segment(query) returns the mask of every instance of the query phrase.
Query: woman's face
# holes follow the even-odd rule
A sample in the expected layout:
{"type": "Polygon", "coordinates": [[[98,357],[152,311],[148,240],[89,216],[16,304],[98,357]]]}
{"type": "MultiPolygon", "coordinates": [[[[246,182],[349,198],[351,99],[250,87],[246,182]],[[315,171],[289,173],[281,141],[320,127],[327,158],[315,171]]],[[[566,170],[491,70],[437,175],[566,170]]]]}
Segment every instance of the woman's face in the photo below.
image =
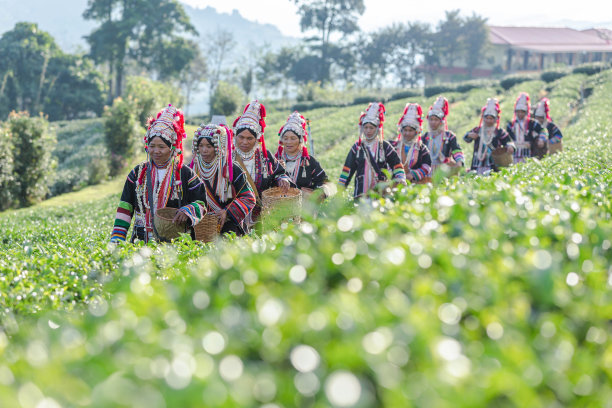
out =
{"type": "Polygon", "coordinates": [[[213,145],[206,138],[202,138],[200,141],[198,148],[198,151],[203,160],[208,163],[212,162],[216,156],[216,151],[213,145]]]}
{"type": "Polygon", "coordinates": [[[526,116],[526,111],[522,110],[516,110],[515,112],[518,120],[523,120],[526,116]]]}
{"type": "Polygon", "coordinates": [[[484,122],[486,127],[492,127],[496,125],[497,119],[496,117],[490,115],[486,115],[484,118],[484,122]]]}
{"type": "Polygon", "coordinates": [[[251,151],[255,146],[257,140],[249,130],[243,129],[237,136],[237,141],[236,145],[242,152],[246,153],[251,151]]]}
{"type": "Polygon", "coordinates": [[[411,142],[416,137],[417,133],[415,129],[410,126],[404,126],[401,130],[402,137],[405,142],[411,142]]]}
{"type": "Polygon", "coordinates": [[[377,127],[370,123],[366,123],[363,127],[363,131],[366,138],[367,139],[372,139],[377,135],[378,129],[377,127]]]}
{"type": "Polygon", "coordinates": [[[442,122],[440,118],[434,115],[430,115],[428,119],[429,127],[432,131],[437,131],[440,126],[442,122]]]}
{"type": "Polygon", "coordinates": [[[545,121],[546,118],[543,116],[535,116],[536,121],[540,124],[542,125],[545,121]]]}
{"type": "Polygon", "coordinates": [[[148,152],[150,156],[153,160],[156,165],[161,165],[167,162],[170,158],[172,151],[166,144],[159,136],[155,136],[149,141],[148,146],[148,152]]]}
{"type": "Polygon", "coordinates": [[[301,145],[301,140],[295,132],[291,131],[286,131],[281,138],[281,142],[287,154],[294,155],[299,152],[301,145]]]}

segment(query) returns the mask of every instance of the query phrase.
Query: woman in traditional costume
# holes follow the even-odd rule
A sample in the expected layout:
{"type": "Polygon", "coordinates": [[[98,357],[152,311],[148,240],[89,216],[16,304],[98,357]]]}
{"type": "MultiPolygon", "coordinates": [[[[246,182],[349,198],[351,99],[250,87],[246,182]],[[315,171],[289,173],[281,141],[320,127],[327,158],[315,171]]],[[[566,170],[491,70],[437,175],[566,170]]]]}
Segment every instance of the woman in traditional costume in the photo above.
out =
{"type": "Polygon", "coordinates": [[[287,122],[279,129],[279,146],[275,156],[281,163],[285,167],[286,173],[291,181],[292,185],[309,193],[318,188],[322,187],[324,183],[328,181],[327,175],[320,165],[318,161],[310,154],[306,145],[309,136],[306,127],[306,119],[296,111],[288,117],[287,122]]]}
{"type": "Polygon", "coordinates": [[[182,142],[185,137],[184,120],[182,112],[170,105],[159,112],[156,119],[150,119],[144,141],[148,159],[134,168],[127,177],[117,211],[110,242],[125,241],[133,217],[135,221],[131,241],[138,239],[147,242],[153,239],[160,239],[153,221],[158,208],[171,207],[179,209],[172,222],[181,223],[187,222],[192,226],[196,225],[206,212],[205,198],[206,194],[204,185],[193,171],[183,164],[182,142]]]}
{"type": "Polygon", "coordinates": [[[497,171],[498,169],[493,160],[492,155],[493,150],[500,148],[506,148],[509,153],[514,153],[515,146],[507,132],[499,126],[501,110],[498,100],[494,98],[489,98],[486,104],[482,109],[481,117],[479,126],[466,133],[464,140],[468,143],[474,142],[474,152],[471,166],[471,170],[480,174],[489,174],[492,170],[497,171]]]}
{"type": "Polygon", "coordinates": [[[513,158],[514,163],[518,163],[523,162],[532,155],[531,151],[531,147],[537,138],[536,123],[531,117],[531,108],[529,95],[525,92],[521,92],[516,101],[514,107],[514,115],[512,121],[508,122],[506,130],[514,142],[516,147],[513,158]]]}
{"type": "Polygon", "coordinates": [[[233,162],[233,132],[224,125],[202,124],[195,132],[193,142],[193,159],[191,165],[197,175],[204,183],[206,187],[206,201],[207,211],[214,213],[218,216],[221,227],[221,233],[232,232],[242,236],[247,230],[244,221],[256,204],[255,195],[242,169],[233,162]]]}
{"type": "Polygon", "coordinates": [[[421,141],[422,121],[422,110],[421,106],[415,103],[410,103],[406,105],[403,114],[398,123],[398,130],[399,134],[397,140],[391,143],[395,145],[396,151],[403,165],[407,180],[413,183],[418,183],[428,179],[431,175],[431,158],[427,146],[421,141]]]}
{"type": "Polygon", "coordinates": [[[256,196],[257,204],[248,215],[246,221],[246,225],[249,229],[257,220],[261,211],[261,193],[267,189],[276,186],[287,192],[290,187],[290,182],[284,168],[266,147],[264,133],[266,125],[265,120],[266,113],[264,105],[256,100],[247,104],[242,114],[233,122],[233,127],[236,138],[234,153],[234,161],[244,170],[248,180],[256,196]]]}
{"type": "Polygon", "coordinates": [[[549,99],[544,98],[537,103],[534,112],[535,119],[537,123],[536,131],[544,137],[538,141],[538,147],[544,148],[545,144],[545,140],[547,139],[549,144],[556,144],[561,143],[563,136],[560,130],[551,120],[550,113],[549,99]]]}
{"type": "Polygon", "coordinates": [[[458,143],[456,135],[448,129],[447,117],[449,113],[449,105],[447,99],[440,95],[429,109],[427,116],[429,131],[423,134],[422,141],[427,147],[430,154],[432,165],[432,173],[443,164],[453,167],[462,167],[464,164],[464,156],[461,148],[458,143]]]}
{"type": "Polygon", "coordinates": [[[360,117],[359,123],[360,129],[359,139],[352,147],[347,156],[339,181],[342,186],[347,187],[352,177],[356,174],[355,181],[354,197],[359,199],[380,182],[387,181],[382,169],[386,169],[392,173],[392,177],[396,184],[407,184],[403,166],[397,153],[392,145],[384,139],[383,128],[385,109],[384,105],[378,101],[369,104],[366,110],[360,117]]]}

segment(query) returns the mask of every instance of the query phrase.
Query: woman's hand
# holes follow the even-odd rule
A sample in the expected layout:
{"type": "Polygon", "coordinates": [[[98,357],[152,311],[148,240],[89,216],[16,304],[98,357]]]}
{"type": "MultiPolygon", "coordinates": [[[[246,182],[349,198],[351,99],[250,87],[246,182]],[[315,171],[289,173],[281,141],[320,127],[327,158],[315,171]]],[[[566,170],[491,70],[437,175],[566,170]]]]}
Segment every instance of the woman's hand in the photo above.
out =
{"type": "Polygon", "coordinates": [[[473,140],[476,140],[478,138],[478,134],[472,131],[468,133],[467,137],[468,137],[473,140]]]}
{"type": "Polygon", "coordinates": [[[413,182],[414,178],[413,174],[409,171],[407,172],[406,173],[406,179],[413,182]]]}
{"type": "Polygon", "coordinates": [[[188,221],[189,219],[189,218],[184,212],[180,211],[178,211],[173,219],[173,223],[184,223],[188,221]]]}
{"type": "Polygon", "coordinates": [[[278,185],[281,190],[283,193],[287,193],[289,191],[290,185],[289,181],[285,179],[281,179],[280,181],[279,179],[278,185]]]}
{"type": "Polygon", "coordinates": [[[509,145],[507,146],[507,150],[510,154],[514,154],[514,153],[515,150],[513,146],[509,145]]]}

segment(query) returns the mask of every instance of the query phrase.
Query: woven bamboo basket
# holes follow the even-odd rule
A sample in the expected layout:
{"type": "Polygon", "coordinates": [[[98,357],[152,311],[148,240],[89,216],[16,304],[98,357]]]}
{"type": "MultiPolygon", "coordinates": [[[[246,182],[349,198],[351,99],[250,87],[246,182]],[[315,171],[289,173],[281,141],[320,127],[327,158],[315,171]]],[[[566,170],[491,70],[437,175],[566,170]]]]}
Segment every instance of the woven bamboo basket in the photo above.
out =
{"type": "Polygon", "coordinates": [[[462,166],[453,166],[446,164],[442,164],[436,167],[434,165],[434,172],[442,171],[446,177],[451,177],[457,175],[458,175],[461,170],[462,166]]]}
{"type": "Polygon", "coordinates": [[[178,210],[177,208],[165,207],[156,210],[154,218],[154,223],[157,233],[162,240],[171,240],[179,237],[179,234],[188,232],[188,227],[186,223],[174,223],[173,220],[178,210]]]}
{"type": "Polygon", "coordinates": [[[304,200],[308,200],[312,195],[314,191],[313,189],[307,188],[306,189],[305,187],[300,189],[302,193],[302,199],[304,200]]]}
{"type": "Polygon", "coordinates": [[[300,221],[300,214],[302,206],[302,190],[295,188],[291,188],[284,194],[279,187],[274,187],[262,192],[263,216],[267,217],[273,214],[278,215],[283,219],[289,221],[300,221]]]}
{"type": "Polygon", "coordinates": [[[215,240],[219,233],[221,226],[219,223],[219,218],[216,214],[212,213],[206,213],[202,218],[200,222],[193,227],[196,240],[204,242],[211,242],[215,240]]]}
{"type": "Polygon", "coordinates": [[[414,182],[414,184],[423,184],[432,183],[432,178],[428,176],[427,176],[422,179],[418,181],[414,182]]]}
{"type": "Polygon", "coordinates": [[[538,147],[537,142],[533,142],[535,143],[532,143],[531,152],[531,156],[533,157],[537,157],[538,159],[542,159],[548,152],[548,142],[545,142],[543,147],[538,147]]]}
{"type": "Polygon", "coordinates": [[[548,146],[548,152],[550,155],[561,152],[563,149],[562,142],[560,141],[557,143],[549,143],[548,146]]]}
{"type": "Polygon", "coordinates": [[[497,167],[509,167],[513,162],[513,155],[506,150],[508,149],[501,147],[503,148],[498,148],[492,151],[492,158],[494,162],[497,167]]]}

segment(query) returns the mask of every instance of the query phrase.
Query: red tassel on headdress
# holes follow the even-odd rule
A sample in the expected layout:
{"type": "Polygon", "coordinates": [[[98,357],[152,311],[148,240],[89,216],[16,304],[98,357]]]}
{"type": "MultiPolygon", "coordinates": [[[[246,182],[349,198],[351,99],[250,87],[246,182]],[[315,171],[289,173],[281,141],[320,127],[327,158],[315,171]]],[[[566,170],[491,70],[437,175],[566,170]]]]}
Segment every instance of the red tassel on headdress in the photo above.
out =
{"type": "Polygon", "coordinates": [[[177,136],[175,144],[175,149],[179,159],[177,171],[177,180],[180,180],[180,168],[182,167],[184,159],[183,150],[183,140],[187,137],[184,128],[184,115],[181,110],[177,110],[174,116],[173,128],[177,136]]]}
{"type": "Polygon", "coordinates": [[[309,135],[307,130],[306,121],[306,120],[303,115],[300,115],[301,119],[303,120],[302,127],[304,131],[303,144],[302,155],[304,158],[309,159],[310,157],[307,145],[309,135]]]}
{"type": "Polygon", "coordinates": [[[269,173],[272,174],[273,172],[272,168],[272,164],[268,157],[268,154],[267,149],[265,143],[265,136],[264,138],[266,124],[265,122],[266,112],[265,107],[264,105],[260,103],[260,118],[259,122],[261,129],[261,143],[263,152],[263,156],[264,156],[268,164],[269,173]]]}
{"type": "Polygon", "coordinates": [[[484,113],[486,109],[486,106],[483,106],[481,110],[481,115],[479,125],[478,127],[479,129],[482,128],[482,124],[484,117],[484,113]]]}
{"type": "Polygon", "coordinates": [[[543,105],[544,104],[546,116],[546,120],[549,122],[551,122],[552,121],[550,115],[550,103],[548,98],[543,98],[542,101],[543,105]]]}
{"type": "Polygon", "coordinates": [[[418,121],[421,128],[422,128],[423,121],[422,116],[422,109],[420,105],[416,103],[418,116],[418,121]]]}
{"type": "Polygon", "coordinates": [[[283,128],[284,130],[284,124],[279,130],[278,134],[279,138],[279,140],[276,154],[275,155],[276,158],[279,159],[282,157],[283,147],[281,139],[283,128]]]}
{"type": "Polygon", "coordinates": [[[383,126],[385,118],[385,114],[386,110],[385,107],[381,101],[379,104],[379,122],[380,136],[380,140],[383,141],[384,139],[384,130],[383,126]]]}
{"type": "Polygon", "coordinates": [[[444,99],[443,109],[444,115],[444,119],[443,119],[445,127],[445,131],[448,131],[448,126],[447,117],[449,113],[449,104],[447,99],[445,97],[444,99]]]}
{"type": "Polygon", "coordinates": [[[227,162],[226,164],[230,182],[233,180],[233,131],[225,125],[220,126],[225,129],[227,140],[227,162]]]}
{"type": "Polygon", "coordinates": [[[401,132],[401,124],[407,113],[410,105],[408,104],[407,104],[397,124],[398,128],[400,128],[400,130],[398,133],[397,140],[399,141],[401,138],[402,137],[401,132]]]}

